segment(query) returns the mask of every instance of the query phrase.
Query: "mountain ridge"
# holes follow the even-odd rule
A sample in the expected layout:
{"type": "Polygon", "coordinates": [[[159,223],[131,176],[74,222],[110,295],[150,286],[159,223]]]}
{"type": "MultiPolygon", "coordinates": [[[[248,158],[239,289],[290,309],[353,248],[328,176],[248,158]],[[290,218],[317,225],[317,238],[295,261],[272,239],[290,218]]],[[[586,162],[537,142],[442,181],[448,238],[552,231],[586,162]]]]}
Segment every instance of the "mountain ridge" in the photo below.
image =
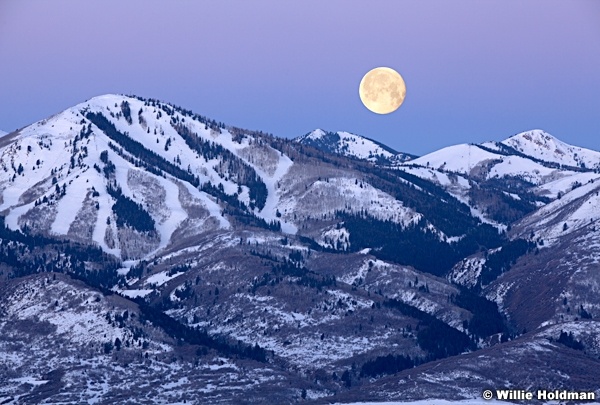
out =
{"type": "Polygon", "coordinates": [[[407,153],[399,152],[384,144],[369,138],[343,131],[333,132],[325,131],[321,129],[316,129],[304,135],[294,138],[293,141],[307,145],[313,146],[323,151],[330,153],[335,153],[340,155],[362,159],[382,165],[388,165],[392,166],[417,157],[407,153]]]}
{"type": "Polygon", "coordinates": [[[598,169],[600,166],[600,152],[567,144],[561,141],[557,138],[540,129],[536,129],[517,134],[502,141],[503,144],[510,146],[525,154],[545,161],[557,163],[567,166],[571,166],[592,169],[598,169]]]}
{"type": "MultiPolygon", "coordinates": [[[[541,131],[528,131],[498,142],[456,145],[405,161],[376,142],[349,133],[316,131],[292,140],[230,126],[156,99],[104,94],[12,133],[0,143],[0,281],[20,288],[0,290],[3,308],[32,308],[25,311],[9,310],[12,323],[0,319],[0,348],[11,353],[14,333],[33,346],[24,356],[7,358],[12,372],[4,381],[28,381],[7,390],[16,402],[31,398],[59,401],[54,391],[35,388],[46,384],[80,402],[109,402],[123,393],[117,386],[101,392],[91,388],[117,364],[130,387],[142,384],[136,374],[151,364],[164,381],[151,380],[165,401],[183,401],[195,389],[207,398],[230,402],[255,389],[254,377],[272,401],[298,400],[331,401],[335,392],[355,401],[373,398],[398,401],[405,376],[432,388],[410,390],[410,399],[476,397],[488,384],[520,384],[507,355],[557,371],[550,389],[568,386],[570,377],[582,382],[577,389],[598,389],[586,385],[600,349],[583,328],[595,330],[600,306],[595,290],[600,281],[595,271],[600,255],[595,214],[598,173],[593,169],[596,154],[563,143],[541,131]],[[72,319],[77,330],[85,330],[85,320],[93,320],[95,335],[108,337],[85,349],[85,361],[45,343],[46,339],[61,339],[75,348],[82,343],[56,326],[62,312],[85,314],[72,319]],[[75,377],[77,370],[91,363],[101,364],[99,375],[75,377]],[[476,377],[472,382],[449,372],[453,364],[476,377]],[[40,363],[38,358],[69,364],[59,370],[40,363]],[[548,354],[575,362],[570,372],[548,354]],[[27,323],[48,331],[47,336],[35,337],[27,323]],[[568,165],[551,158],[559,145],[568,165]],[[235,378],[219,387],[216,381],[230,371],[235,378]],[[142,334],[148,342],[148,358],[138,347],[142,334]],[[478,352],[490,359],[488,365],[478,365],[478,352]],[[426,378],[439,363],[435,381],[426,378]],[[322,144],[306,142],[310,134],[322,144]],[[199,378],[184,379],[190,371],[199,378]]],[[[527,374],[530,386],[549,384],[542,371],[527,374]]]]}

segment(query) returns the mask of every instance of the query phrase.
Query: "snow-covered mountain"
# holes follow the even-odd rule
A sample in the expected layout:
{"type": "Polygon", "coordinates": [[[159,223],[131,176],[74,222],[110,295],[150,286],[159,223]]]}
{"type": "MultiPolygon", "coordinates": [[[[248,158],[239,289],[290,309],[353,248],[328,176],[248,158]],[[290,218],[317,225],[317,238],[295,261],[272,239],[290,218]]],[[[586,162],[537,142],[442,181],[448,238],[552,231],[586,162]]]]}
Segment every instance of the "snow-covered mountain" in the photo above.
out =
{"type": "Polygon", "coordinates": [[[502,142],[487,142],[481,145],[455,145],[405,163],[403,170],[441,185],[453,195],[465,202],[484,219],[507,224],[512,243],[503,247],[473,254],[456,263],[447,276],[452,282],[474,288],[482,288],[485,295],[496,302],[519,328],[528,330],[589,315],[600,307],[594,296],[600,282],[596,277],[597,264],[600,259],[598,217],[598,190],[600,178],[596,170],[598,152],[567,145],[539,129],[518,134],[502,142]],[[550,286],[541,290],[540,285],[550,286]],[[533,303],[529,297],[536,297],[533,303]]]}
{"type": "Polygon", "coordinates": [[[480,144],[463,144],[447,147],[405,163],[407,167],[417,166],[434,169],[442,172],[455,173],[482,180],[486,180],[502,178],[518,178],[536,185],[542,185],[560,178],[580,173],[589,173],[600,161],[600,153],[567,145],[542,131],[536,130],[522,133],[514,136],[502,142],[487,142],[480,144]],[[553,154],[547,153],[549,147],[553,147],[553,154]],[[547,140],[542,148],[540,139],[547,140]],[[565,156],[564,160],[557,159],[561,154],[565,156]]]}
{"type": "MultiPolygon", "coordinates": [[[[209,165],[201,166],[198,162],[207,163],[204,159],[189,148],[169,123],[169,116],[156,108],[136,99],[110,95],[95,98],[21,130],[13,139],[11,144],[1,150],[0,164],[4,170],[0,177],[3,196],[0,208],[5,214],[5,223],[13,229],[25,227],[55,235],[71,235],[78,239],[96,243],[109,253],[133,258],[166,246],[172,234],[184,223],[188,228],[196,226],[226,228],[228,224],[212,201],[189,184],[178,180],[174,175],[178,170],[204,182],[220,178],[218,173],[209,165]],[[135,147],[143,145],[148,157],[160,150],[165,170],[150,172],[140,167],[139,160],[146,156],[135,156],[135,147]],[[125,218],[119,218],[113,201],[123,201],[122,215],[127,216],[132,207],[138,210],[133,215],[151,222],[151,227],[135,224],[128,230],[119,229],[119,223],[131,221],[125,218]],[[131,149],[125,150],[114,137],[125,133],[131,149]],[[113,138],[98,128],[96,124],[105,126],[113,138]],[[189,215],[190,205],[195,207],[196,215],[189,215]]],[[[220,185],[228,190],[234,188],[233,182],[223,180],[220,185]]],[[[207,133],[216,129],[198,129],[207,133]]],[[[246,188],[246,203],[250,199],[246,188]]]]}
{"type": "Polygon", "coordinates": [[[312,131],[293,140],[305,145],[309,145],[329,153],[333,153],[365,160],[381,165],[392,166],[415,158],[415,156],[405,153],[398,152],[387,146],[371,139],[357,135],[342,131],[334,132],[330,132],[319,129],[312,131]]]}
{"type": "Polygon", "coordinates": [[[471,398],[491,385],[562,387],[587,388],[600,351],[592,335],[583,333],[582,318],[593,331],[600,313],[597,272],[600,255],[596,225],[600,175],[594,172],[596,152],[570,146],[540,131],[529,131],[500,142],[452,146],[421,157],[408,156],[355,134],[317,130],[293,141],[233,127],[159,100],[104,94],[1,138],[0,147],[0,350],[5,367],[0,373],[0,402],[114,402],[126,389],[142,397],[182,403],[195,393],[206,402],[236,402],[242,396],[251,402],[274,402],[378,399],[471,398]],[[514,362],[537,364],[534,371],[513,372],[514,362]],[[28,350],[16,348],[14,341],[24,341],[28,350]],[[559,364],[567,359],[575,366],[567,369],[559,364]]]}
{"type": "Polygon", "coordinates": [[[455,197],[469,205],[475,215],[479,215],[483,220],[507,224],[561,196],[582,184],[586,184],[599,176],[595,172],[596,162],[600,154],[594,151],[567,145],[541,130],[533,130],[516,135],[502,142],[487,142],[480,144],[464,144],[447,147],[402,164],[400,169],[442,186],[455,197]],[[553,151],[560,151],[553,157],[546,153],[552,144],[553,151]],[[557,160],[557,156],[566,156],[564,161],[557,160]],[[540,138],[546,141],[542,149],[540,138]],[[512,212],[515,208],[520,212],[512,212]]]}
{"type": "MultiPolygon", "coordinates": [[[[566,322],[534,332],[525,334],[521,338],[460,356],[430,362],[411,369],[404,370],[392,376],[385,377],[367,386],[356,387],[335,397],[339,403],[347,403],[358,395],[369,398],[371,404],[382,403],[402,399],[396,404],[408,404],[412,400],[419,400],[423,398],[423,392],[433,392],[445,400],[441,404],[462,404],[466,397],[476,401],[484,390],[497,387],[513,387],[512,381],[522,381],[521,386],[525,391],[533,393],[533,398],[537,397],[537,390],[545,390],[542,384],[561,385],[563,391],[574,391],[593,392],[594,380],[589,371],[600,365],[598,357],[581,355],[580,349],[573,349],[568,342],[585,342],[587,350],[595,351],[599,346],[595,342],[599,332],[600,323],[596,321],[566,322]],[[539,374],[545,375],[545,382],[540,382],[539,374]]],[[[439,402],[434,400],[423,401],[422,405],[439,402]]],[[[492,403],[505,403],[493,399],[492,403]]],[[[597,402],[598,395],[596,390],[595,397],[597,402]]]]}
{"type": "Polygon", "coordinates": [[[4,135],[8,134],[8,132],[1,130],[0,131],[0,137],[4,136],[4,135]]]}
{"type": "Polygon", "coordinates": [[[226,358],[226,347],[221,343],[206,341],[219,350],[193,350],[176,342],[170,331],[156,326],[161,320],[152,317],[152,311],[119,296],[104,294],[64,275],[54,273],[35,275],[8,282],[0,291],[3,315],[0,325],[0,351],[3,364],[12,366],[9,372],[5,368],[0,373],[2,377],[0,398],[4,404],[43,403],[122,403],[124,398],[143,403],[184,403],[188,401],[200,401],[204,403],[218,403],[226,397],[229,401],[242,395],[251,402],[260,403],[266,390],[278,403],[299,395],[296,391],[302,388],[311,390],[311,385],[298,380],[290,387],[290,375],[276,366],[272,367],[240,356],[236,359],[226,358]],[[227,375],[227,383],[223,383],[223,375],[227,375]]]}
{"type": "Polygon", "coordinates": [[[229,199],[256,221],[279,225],[285,233],[295,234],[300,223],[315,214],[331,215],[338,209],[365,210],[376,217],[408,223],[418,219],[419,215],[382,191],[374,188],[358,175],[324,168],[319,172],[291,159],[255,135],[219,125],[215,122],[159,102],[114,95],[97,97],[19,131],[8,145],[0,150],[0,186],[3,190],[0,211],[4,212],[6,224],[12,229],[26,228],[55,235],[67,235],[98,244],[107,252],[126,258],[139,258],[167,247],[173,235],[205,232],[211,229],[227,229],[231,226],[216,203],[221,198],[229,199]],[[303,182],[310,182],[302,191],[296,190],[303,182]],[[322,200],[316,213],[314,198],[322,200]],[[119,225],[123,223],[134,225],[125,230],[119,225]],[[374,200],[386,203],[373,205],[374,200]],[[137,206],[136,214],[130,213],[137,206]]]}
{"type": "Polygon", "coordinates": [[[562,165],[592,169],[596,169],[600,168],[600,152],[570,145],[563,142],[542,130],[536,129],[515,135],[504,140],[502,144],[509,146],[524,154],[541,160],[547,162],[554,162],[562,165]]]}

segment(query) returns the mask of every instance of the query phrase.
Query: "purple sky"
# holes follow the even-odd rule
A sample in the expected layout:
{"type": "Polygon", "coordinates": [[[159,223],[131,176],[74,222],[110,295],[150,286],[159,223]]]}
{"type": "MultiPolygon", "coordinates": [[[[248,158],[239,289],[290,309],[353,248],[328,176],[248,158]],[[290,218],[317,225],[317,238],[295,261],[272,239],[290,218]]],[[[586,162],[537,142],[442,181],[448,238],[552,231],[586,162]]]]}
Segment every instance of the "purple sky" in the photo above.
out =
{"type": "Polygon", "coordinates": [[[450,144],[502,139],[525,130],[541,128],[567,142],[600,150],[600,1],[506,0],[324,1],[273,1],[33,0],[0,0],[0,128],[10,132],[102,93],[126,93],[166,100],[227,124],[270,132],[278,136],[295,137],[315,129],[344,130],[370,137],[401,151],[423,154],[450,144]],[[358,97],[358,85],[364,73],[376,66],[391,66],[403,76],[408,87],[405,102],[399,110],[387,116],[375,115],[363,107],[358,97]]]}

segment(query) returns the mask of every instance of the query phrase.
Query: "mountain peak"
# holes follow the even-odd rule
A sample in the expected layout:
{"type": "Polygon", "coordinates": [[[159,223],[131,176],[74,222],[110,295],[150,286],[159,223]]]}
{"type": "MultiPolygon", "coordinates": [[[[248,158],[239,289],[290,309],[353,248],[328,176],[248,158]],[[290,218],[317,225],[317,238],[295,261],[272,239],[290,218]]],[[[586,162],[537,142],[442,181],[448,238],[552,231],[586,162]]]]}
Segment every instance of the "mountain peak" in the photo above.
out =
{"type": "Polygon", "coordinates": [[[534,129],[528,131],[522,132],[505,139],[502,143],[513,147],[517,146],[521,144],[528,144],[532,143],[542,148],[549,149],[553,146],[560,146],[567,145],[555,137],[545,131],[541,129],[534,129]]]}
{"type": "Polygon", "coordinates": [[[122,94],[112,93],[104,93],[106,94],[101,94],[93,97],[86,101],[105,100],[114,100],[122,98],[131,98],[128,96],[126,96],[122,94]]]}
{"type": "Polygon", "coordinates": [[[463,396],[488,386],[517,385],[526,378],[532,386],[543,386],[552,374],[555,385],[544,387],[587,391],[598,366],[598,309],[597,278],[600,174],[572,167],[569,159],[600,160],[599,153],[567,145],[540,130],[528,131],[499,143],[454,145],[404,164],[410,158],[368,138],[346,132],[317,129],[293,141],[227,126],[166,102],[123,95],[103,94],[0,138],[0,280],[7,286],[0,289],[0,353],[14,353],[14,336],[27,343],[26,352],[2,358],[10,372],[0,385],[8,401],[56,402],[65,397],[81,402],[110,402],[125,395],[157,402],[189,397],[190,391],[203,402],[235,402],[242,395],[250,402],[284,403],[300,399],[348,401],[398,396],[398,376],[410,377],[403,400],[463,396]],[[145,384],[148,368],[167,389],[148,393],[145,384]],[[475,349],[492,360],[494,367],[480,366],[475,349]],[[514,365],[546,363],[535,374],[514,365]],[[563,152],[559,164],[547,164],[557,147],[563,152]],[[468,377],[447,385],[456,368],[468,377]],[[120,379],[130,382],[125,388],[102,382],[120,379]],[[464,290],[451,282],[479,288],[464,290]],[[401,320],[405,328],[387,328],[401,320]],[[58,362],[73,366],[56,370],[58,362]],[[94,373],[81,373],[93,364],[94,373]]]}
{"type": "Polygon", "coordinates": [[[116,103],[120,103],[124,101],[131,101],[136,99],[140,99],[135,96],[131,95],[108,93],[95,96],[89,99],[82,103],[78,104],[75,108],[79,108],[83,106],[111,106],[116,103]]]}
{"type": "Polygon", "coordinates": [[[523,132],[508,138],[500,143],[511,147],[520,152],[544,161],[557,163],[569,166],[576,166],[584,168],[594,168],[600,166],[600,152],[570,145],[562,141],[541,129],[535,129],[523,132]]]}
{"type": "Polygon", "coordinates": [[[414,158],[414,156],[396,151],[390,147],[374,140],[355,134],[343,131],[332,132],[323,130],[318,128],[306,134],[294,139],[294,141],[303,144],[312,146],[325,152],[343,155],[373,162],[385,165],[393,165],[414,158]]]}
{"type": "Polygon", "coordinates": [[[295,139],[299,142],[306,139],[315,140],[321,139],[322,138],[328,133],[330,132],[326,131],[325,131],[319,128],[316,129],[308,133],[297,138],[295,139]]]}

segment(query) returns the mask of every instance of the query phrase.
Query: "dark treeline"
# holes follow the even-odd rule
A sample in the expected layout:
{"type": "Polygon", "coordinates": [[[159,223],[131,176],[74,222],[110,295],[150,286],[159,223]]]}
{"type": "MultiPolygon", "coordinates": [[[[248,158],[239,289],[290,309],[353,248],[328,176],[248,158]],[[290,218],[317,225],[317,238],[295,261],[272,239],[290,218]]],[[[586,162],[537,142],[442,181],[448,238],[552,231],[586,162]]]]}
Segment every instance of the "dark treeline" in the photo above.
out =
{"type": "Polygon", "coordinates": [[[566,169],[574,171],[592,171],[592,169],[586,168],[584,163],[581,163],[580,166],[572,166],[564,165],[554,162],[545,161],[525,154],[511,147],[500,142],[494,142],[497,149],[493,149],[479,144],[472,144],[481,149],[491,153],[498,154],[506,156],[517,156],[522,157],[526,159],[531,160],[541,165],[546,167],[555,169],[560,168],[566,169]]]}
{"type": "Polygon", "coordinates": [[[390,170],[373,166],[364,166],[358,164],[356,168],[364,172],[372,186],[388,193],[408,207],[424,215],[431,224],[448,236],[459,236],[468,233],[469,229],[483,227],[482,232],[487,226],[487,232],[497,232],[494,228],[486,224],[482,224],[480,220],[472,216],[469,207],[455,198],[438,185],[401,170],[390,170]]]}
{"type": "Polygon", "coordinates": [[[218,144],[204,140],[191,130],[185,124],[175,121],[171,125],[191,149],[197,152],[208,161],[219,157],[221,161],[217,168],[221,173],[225,173],[233,179],[233,181],[240,185],[245,185],[249,188],[250,206],[253,209],[255,205],[258,209],[263,209],[267,198],[268,192],[266,186],[254,169],[239,158],[230,151],[218,144]]]}
{"type": "Polygon", "coordinates": [[[293,277],[298,277],[297,284],[312,288],[316,288],[317,290],[321,291],[323,287],[332,286],[336,286],[336,280],[334,276],[329,277],[318,274],[308,269],[300,262],[290,259],[286,259],[281,263],[272,267],[272,269],[275,274],[280,274],[293,277]]]}
{"type": "Polygon", "coordinates": [[[580,341],[576,340],[572,332],[567,333],[567,332],[561,330],[561,332],[557,341],[557,342],[562,344],[573,349],[582,351],[584,350],[584,346],[580,341]]]}
{"type": "MultiPolygon", "coordinates": [[[[32,236],[8,229],[4,223],[4,217],[0,217],[0,259],[3,264],[12,267],[11,277],[20,277],[43,272],[55,272],[64,273],[75,279],[81,280],[86,284],[99,290],[105,294],[112,294],[110,289],[123,281],[123,276],[118,275],[117,270],[121,265],[116,259],[104,253],[100,248],[93,246],[85,246],[41,236],[32,236]],[[88,262],[103,263],[101,268],[90,268],[88,262]]],[[[246,345],[240,342],[232,343],[223,338],[211,337],[207,332],[184,325],[158,310],[151,307],[142,299],[136,299],[140,309],[140,317],[142,321],[150,321],[154,325],[161,328],[172,337],[180,341],[213,349],[225,355],[251,359],[263,362],[267,362],[267,352],[258,345],[246,345]]]]}
{"type": "Polygon", "coordinates": [[[213,349],[227,356],[237,356],[243,358],[247,358],[262,362],[267,362],[267,351],[262,348],[257,344],[253,346],[243,344],[242,342],[232,343],[223,338],[214,337],[209,335],[206,331],[196,328],[192,328],[177,321],[161,311],[150,306],[141,297],[133,300],[138,304],[140,311],[140,322],[150,321],[153,325],[161,328],[166,333],[174,339],[193,345],[198,345],[213,349]]]}
{"type": "Polygon", "coordinates": [[[402,355],[395,355],[389,354],[385,356],[380,356],[372,360],[365,362],[361,367],[360,378],[367,377],[381,377],[379,376],[394,374],[400,371],[411,368],[415,366],[415,361],[408,356],[402,355]]]}
{"type": "Polygon", "coordinates": [[[172,104],[168,104],[156,99],[150,98],[144,98],[139,96],[133,95],[128,95],[128,97],[134,98],[139,100],[143,102],[145,106],[150,106],[158,108],[163,111],[169,116],[173,116],[175,112],[178,112],[185,117],[189,117],[195,120],[204,124],[214,130],[220,133],[221,128],[225,127],[224,123],[220,123],[214,120],[198,114],[193,113],[192,111],[172,104]]]}
{"type": "Polygon", "coordinates": [[[398,310],[405,315],[419,320],[417,336],[417,342],[421,348],[429,353],[425,361],[430,361],[447,357],[457,355],[467,350],[476,348],[474,344],[466,334],[455,329],[431,315],[424,312],[414,307],[395,299],[387,299],[383,302],[385,306],[398,310]]]}
{"type": "Polygon", "coordinates": [[[123,115],[127,122],[131,125],[132,123],[131,111],[130,106],[128,101],[124,100],[121,104],[120,107],[123,115]]]}
{"type": "MultiPolygon", "coordinates": [[[[200,185],[200,180],[190,173],[167,161],[157,154],[147,149],[140,143],[132,139],[126,134],[119,132],[105,116],[100,113],[87,112],[85,116],[111,139],[120,145],[131,155],[135,157],[134,165],[143,167],[154,174],[160,175],[164,172],[190,183],[196,188],[200,185]]],[[[201,190],[231,205],[224,212],[233,216],[242,223],[267,229],[277,231],[281,230],[279,221],[268,222],[248,211],[248,207],[237,199],[237,195],[227,195],[221,186],[215,186],[209,181],[200,186],[201,190]]],[[[266,186],[261,182],[255,184],[258,188],[254,191],[257,202],[263,201],[262,206],[266,200],[266,186]]],[[[125,154],[116,146],[110,145],[112,149],[116,151],[125,159],[125,154]]]]}
{"type": "Polygon", "coordinates": [[[477,204],[482,207],[486,215],[490,218],[498,222],[505,224],[509,224],[523,217],[536,209],[536,199],[534,195],[521,192],[518,194],[520,199],[516,199],[506,194],[502,189],[484,184],[479,186],[473,184],[468,193],[469,198],[473,201],[477,201],[477,204]]]}
{"type": "Polygon", "coordinates": [[[292,277],[296,278],[296,284],[316,289],[320,292],[323,287],[332,286],[336,286],[337,282],[335,276],[327,276],[319,274],[305,267],[302,258],[297,257],[293,252],[286,258],[278,258],[266,252],[260,252],[252,250],[249,252],[254,256],[256,256],[266,260],[265,264],[270,265],[270,272],[264,273],[262,277],[254,281],[250,290],[254,294],[259,287],[270,285],[268,286],[274,286],[280,283],[287,277],[292,277]]]}
{"type": "Polygon", "coordinates": [[[130,226],[140,232],[150,232],[155,230],[155,222],[146,210],[144,210],[143,206],[123,195],[120,187],[108,184],[107,187],[107,191],[115,200],[112,209],[116,216],[117,226],[122,228],[126,225],[130,226]]]}
{"type": "MultiPolygon", "coordinates": [[[[8,229],[4,224],[4,217],[0,217],[0,259],[3,264],[12,267],[13,272],[10,277],[20,277],[43,272],[55,272],[64,273],[75,279],[80,280],[92,287],[96,288],[105,294],[112,294],[110,289],[121,282],[123,276],[118,275],[117,270],[121,264],[113,257],[106,255],[99,247],[79,245],[46,237],[25,235],[20,232],[8,229]],[[102,267],[94,269],[87,266],[89,262],[102,263],[102,267]]],[[[258,345],[246,345],[240,342],[233,343],[224,339],[210,336],[207,332],[184,325],[158,310],[151,307],[142,299],[137,299],[141,314],[141,320],[151,321],[153,325],[161,328],[173,338],[190,344],[204,346],[215,350],[225,355],[252,359],[263,362],[267,362],[267,352],[258,345]]]]}
{"type": "Polygon", "coordinates": [[[379,258],[405,265],[410,265],[420,270],[439,276],[445,275],[457,261],[480,250],[499,247],[505,237],[488,225],[482,225],[467,229],[463,237],[457,242],[450,243],[440,240],[439,236],[427,228],[427,223],[423,219],[417,223],[406,227],[388,220],[384,221],[372,217],[364,212],[357,214],[338,211],[336,214],[350,234],[350,251],[357,251],[368,247],[375,248],[371,253],[379,258]]]}
{"type": "Polygon", "coordinates": [[[198,188],[200,183],[198,178],[167,161],[157,154],[147,149],[140,143],[134,140],[125,133],[119,132],[115,127],[103,114],[99,113],[88,112],[84,115],[88,119],[101,130],[111,139],[120,145],[130,154],[136,158],[140,159],[139,164],[146,168],[153,166],[173,176],[188,182],[198,188]]]}
{"type": "Polygon", "coordinates": [[[482,338],[490,336],[499,333],[508,333],[505,321],[499,311],[497,304],[468,290],[465,288],[461,288],[460,295],[451,298],[453,303],[467,310],[472,313],[472,317],[468,324],[467,328],[474,336],[482,338]]]}
{"type": "MultiPolygon", "coordinates": [[[[8,242],[13,241],[20,242],[28,246],[33,247],[40,246],[44,246],[51,243],[56,243],[58,240],[41,235],[24,233],[19,231],[12,230],[5,225],[5,216],[0,216],[0,237],[4,242],[8,242]]],[[[59,241],[64,244],[68,242],[65,241],[59,241]]]]}
{"type": "Polygon", "coordinates": [[[308,145],[330,154],[342,153],[346,151],[348,146],[344,145],[341,150],[332,147],[332,145],[338,146],[340,139],[341,139],[338,133],[328,131],[320,137],[315,139],[309,138],[304,138],[302,141],[302,145],[308,145]]]}
{"type": "Polygon", "coordinates": [[[117,273],[120,263],[113,257],[105,253],[97,246],[82,245],[77,243],[36,235],[11,230],[5,226],[4,217],[0,216],[0,261],[11,269],[10,277],[15,278],[45,272],[52,272],[65,273],[72,277],[83,281],[90,286],[102,289],[108,289],[122,282],[124,278],[117,273]]]}
{"type": "Polygon", "coordinates": [[[536,248],[536,244],[522,239],[516,239],[506,243],[500,250],[493,253],[488,254],[484,265],[481,272],[481,285],[487,285],[496,279],[502,274],[510,269],[515,263],[518,258],[531,251],[536,248]]]}

